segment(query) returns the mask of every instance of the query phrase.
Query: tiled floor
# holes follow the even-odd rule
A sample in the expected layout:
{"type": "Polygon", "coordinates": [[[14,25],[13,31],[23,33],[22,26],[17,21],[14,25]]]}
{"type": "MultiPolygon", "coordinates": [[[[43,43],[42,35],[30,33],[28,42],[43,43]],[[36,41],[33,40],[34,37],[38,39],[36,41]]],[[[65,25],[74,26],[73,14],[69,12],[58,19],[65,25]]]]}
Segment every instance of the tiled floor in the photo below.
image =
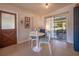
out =
{"type": "MultiPolygon", "coordinates": [[[[33,52],[30,46],[30,42],[26,42],[21,44],[20,44],[7,47],[3,48],[0,49],[0,55],[3,56],[50,56],[49,49],[48,50],[48,45],[44,44],[41,45],[42,49],[39,53],[37,53],[33,52]]],[[[52,42],[52,56],[75,56],[79,55],[79,53],[74,51],[71,44],[65,42],[57,41],[59,40],[55,40],[53,41],[52,42]]]]}

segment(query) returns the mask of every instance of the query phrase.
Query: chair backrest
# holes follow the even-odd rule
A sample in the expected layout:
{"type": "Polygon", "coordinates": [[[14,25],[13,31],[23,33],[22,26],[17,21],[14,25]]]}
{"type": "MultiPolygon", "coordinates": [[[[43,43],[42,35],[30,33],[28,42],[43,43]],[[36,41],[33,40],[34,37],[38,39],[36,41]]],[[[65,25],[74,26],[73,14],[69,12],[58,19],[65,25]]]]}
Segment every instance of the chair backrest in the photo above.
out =
{"type": "Polygon", "coordinates": [[[45,33],[45,29],[40,29],[40,32],[45,33]]]}
{"type": "Polygon", "coordinates": [[[46,43],[50,42],[50,32],[45,32],[45,38],[41,38],[40,41],[40,43],[46,43]]]}

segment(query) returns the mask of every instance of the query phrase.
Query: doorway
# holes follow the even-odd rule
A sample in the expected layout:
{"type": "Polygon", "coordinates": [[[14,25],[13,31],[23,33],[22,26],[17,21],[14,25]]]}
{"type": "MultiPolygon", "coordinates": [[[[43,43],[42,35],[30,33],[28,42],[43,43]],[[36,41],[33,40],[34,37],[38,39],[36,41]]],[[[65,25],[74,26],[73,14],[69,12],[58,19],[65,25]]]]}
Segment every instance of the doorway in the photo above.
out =
{"type": "Polygon", "coordinates": [[[60,14],[54,16],[48,17],[45,19],[45,26],[47,31],[50,31],[51,37],[52,38],[55,40],[57,40],[67,42],[67,23],[68,17],[67,19],[68,12],[60,14]]]}
{"type": "Polygon", "coordinates": [[[0,48],[9,46],[17,43],[17,39],[16,36],[17,38],[16,33],[17,35],[16,30],[16,14],[14,13],[12,13],[4,11],[0,11],[0,48]]]}

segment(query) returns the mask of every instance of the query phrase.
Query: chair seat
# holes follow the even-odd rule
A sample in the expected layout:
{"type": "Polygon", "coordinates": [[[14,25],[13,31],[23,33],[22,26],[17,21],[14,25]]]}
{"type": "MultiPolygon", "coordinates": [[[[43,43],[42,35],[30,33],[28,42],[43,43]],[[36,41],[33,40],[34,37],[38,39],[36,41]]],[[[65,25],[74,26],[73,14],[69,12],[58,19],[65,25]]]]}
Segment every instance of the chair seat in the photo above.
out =
{"type": "Polygon", "coordinates": [[[46,38],[41,38],[40,41],[40,43],[48,43],[48,39],[46,38]]]}

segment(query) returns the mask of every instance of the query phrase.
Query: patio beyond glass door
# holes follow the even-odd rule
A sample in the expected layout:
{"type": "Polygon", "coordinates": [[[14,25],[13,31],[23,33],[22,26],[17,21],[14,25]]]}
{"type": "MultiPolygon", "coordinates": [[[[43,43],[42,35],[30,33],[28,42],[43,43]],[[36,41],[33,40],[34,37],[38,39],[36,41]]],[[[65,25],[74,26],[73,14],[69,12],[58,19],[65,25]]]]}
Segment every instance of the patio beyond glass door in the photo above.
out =
{"type": "Polygon", "coordinates": [[[66,17],[64,16],[56,16],[58,17],[54,17],[54,29],[55,39],[58,40],[62,41],[66,41],[66,33],[67,35],[66,30],[66,17]]]}

